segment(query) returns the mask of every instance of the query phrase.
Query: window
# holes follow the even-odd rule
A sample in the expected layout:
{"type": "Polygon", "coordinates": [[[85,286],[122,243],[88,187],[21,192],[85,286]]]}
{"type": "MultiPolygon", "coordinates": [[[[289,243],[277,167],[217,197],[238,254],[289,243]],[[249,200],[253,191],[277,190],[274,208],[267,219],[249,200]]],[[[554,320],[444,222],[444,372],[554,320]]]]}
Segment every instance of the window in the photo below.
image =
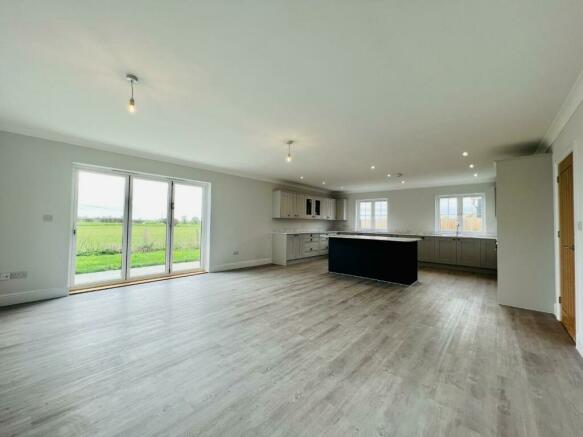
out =
{"type": "Polygon", "coordinates": [[[357,226],[359,230],[370,231],[386,231],[388,227],[388,203],[387,199],[369,199],[365,200],[357,200],[357,226]]]}
{"type": "Polygon", "coordinates": [[[466,195],[438,196],[436,203],[436,229],[438,232],[453,233],[457,232],[466,233],[478,233],[485,232],[485,223],[484,219],[485,199],[483,194],[470,194],[466,195]]]}

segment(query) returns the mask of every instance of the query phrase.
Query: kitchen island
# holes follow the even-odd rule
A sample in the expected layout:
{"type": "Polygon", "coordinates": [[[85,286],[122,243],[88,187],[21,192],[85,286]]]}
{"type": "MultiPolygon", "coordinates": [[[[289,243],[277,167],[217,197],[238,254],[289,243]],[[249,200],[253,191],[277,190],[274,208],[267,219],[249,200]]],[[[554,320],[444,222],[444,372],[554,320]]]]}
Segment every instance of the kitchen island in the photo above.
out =
{"type": "Polygon", "coordinates": [[[343,234],[339,235],[329,235],[329,272],[362,277],[401,284],[410,285],[416,282],[418,277],[417,258],[418,242],[420,238],[393,237],[366,235],[352,235],[343,234]]]}

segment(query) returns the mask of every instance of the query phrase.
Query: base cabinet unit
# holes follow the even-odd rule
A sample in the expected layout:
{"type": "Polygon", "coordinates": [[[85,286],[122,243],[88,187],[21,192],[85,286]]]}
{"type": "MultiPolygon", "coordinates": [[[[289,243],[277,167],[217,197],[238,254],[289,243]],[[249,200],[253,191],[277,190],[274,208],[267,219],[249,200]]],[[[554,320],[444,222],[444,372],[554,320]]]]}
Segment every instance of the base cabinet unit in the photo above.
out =
{"type": "MultiPolygon", "coordinates": [[[[415,236],[421,239],[417,244],[417,257],[419,262],[493,270],[497,270],[497,241],[492,238],[482,238],[438,236],[415,236]]],[[[290,261],[328,254],[329,242],[328,233],[273,234],[273,263],[283,265],[290,261]]],[[[391,236],[402,237],[402,234],[388,234],[391,236]]]]}
{"type": "MultiPolygon", "coordinates": [[[[273,207],[272,218],[329,220],[337,220],[338,215],[337,212],[337,199],[314,196],[303,193],[275,190],[273,194],[272,209],[273,207]]],[[[346,215],[344,211],[338,220],[346,220],[346,215]]],[[[339,199],[343,201],[344,206],[347,199],[339,199]]],[[[345,211],[345,205],[342,210],[345,211]]]]}
{"type": "Polygon", "coordinates": [[[291,260],[298,259],[302,257],[301,248],[301,238],[297,235],[288,235],[286,243],[286,259],[291,260]]]}
{"type": "Polygon", "coordinates": [[[421,241],[418,242],[418,260],[424,262],[435,262],[435,238],[431,237],[421,237],[421,241]]]}
{"type": "Polygon", "coordinates": [[[466,238],[457,239],[457,264],[459,265],[473,267],[481,267],[481,240],[475,239],[466,238]]]}
{"type": "Polygon", "coordinates": [[[457,264],[457,239],[448,237],[437,237],[436,240],[436,252],[434,262],[444,264],[457,264]]]}
{"type": "Polygon", "coordinates": [[[482,267],[493,269],[497,269],[497,240],[481,240],[480,255],[480,262],[482,267]]]}
{"type": "Polygon", "coordinates": [[[327,234],[313,233],[308,234],[273,234],[272,245],[272,263],[280,265],[286,265],[290,261],[328,254],[328,238],[327,234]]]}
{"type": "Polygon", "coordinates": [[[422,239],[418,244],[418,261],[423,262],[489,269],[497,269],[497,243],[495,239],[454,237],[421,237],[422,239]]]}

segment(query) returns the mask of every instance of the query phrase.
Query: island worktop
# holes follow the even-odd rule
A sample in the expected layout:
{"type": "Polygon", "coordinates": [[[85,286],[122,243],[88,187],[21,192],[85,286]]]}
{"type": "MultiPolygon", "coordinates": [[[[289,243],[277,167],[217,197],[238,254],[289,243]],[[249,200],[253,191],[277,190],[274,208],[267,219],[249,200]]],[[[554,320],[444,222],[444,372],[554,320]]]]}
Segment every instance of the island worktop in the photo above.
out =
{"type": "Polygon", "coordinates": [[[397,237],[387,236],[373,235],[351,234],[339,234],[337,235],[329,235],[329,239],[335,238],[346,239],[370,240],[383,241],[390,241],[407,243],[411,243],[421,241],[421,238],[409,237],[397,237]]]}

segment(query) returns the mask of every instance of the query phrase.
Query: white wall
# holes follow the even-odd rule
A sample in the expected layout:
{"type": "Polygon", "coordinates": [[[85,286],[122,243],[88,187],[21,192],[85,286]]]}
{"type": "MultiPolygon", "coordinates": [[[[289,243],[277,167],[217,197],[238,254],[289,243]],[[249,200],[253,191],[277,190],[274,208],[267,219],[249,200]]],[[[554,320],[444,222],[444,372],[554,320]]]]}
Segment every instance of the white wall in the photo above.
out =
{"type": "Polygon", "coordinates": [[[497,162],[498,252],[498,304],[506,305],[544,312],[553,313],[555,300],[554,280],[553,195],[553,185],[552,162],[550,153],[530,156],[497,162]]]}
{"type": "Polygon", "coordinates": [[[490,234],[496,234],[497,230],[494,199],[495,183],[485,183],[455,186],[403,189],[401,190],[348,194],[348,213],[347,230],[355,230],[356,204],[356,199],[379,198],[387,198],[389,203],[389,213],[388,224],[390,232],[435,232],[435,208],[436,196],[448,194],[484,193],[486,197],[486,232],[490,234]]]}
{"type": "Polygon", "coordinates": [[[209,270],[214,271],[271,262],[271,234],[273,230],[304,229],[327,230],[332,222],[280,220],[272,219],[272,191],[280,186],[262,181],[120,154],[4,132],[0,132],[0,272],[28,271],[28,278],[0,282],[0,305],[67,295],[69,244],[71,233],[72,187],[72,167],[74,162],[209,182],[211,183],[211,221],[209,270]],[[53,214],[53,222],[47,223],[42,221],[43,214],[53,214]],[[233,250],[238,250],[240,255],[233,255],[233,250]]]}
{"type": "MultiPolygon", "coordinates": [[[[575,271],[576,301],[576,338],[583,339],[583,211],[583,104],[579,106],[566,124],[552,145],[554,174],[557,175],[557,166],[569,153],[573,152],[574,200],[575,230],[575,271]]],[[[558,229],[558,197],[555,183],[555,236],[558,229]]],[[[556,269],[559,273],[558,239],[555,237],[556,269]]],[[[555,282],[556,290],[556,297],[560,296],[560,279],[557,273],[555,282]]],[[[577,348],[583,356],[583,341],[577,341],[577,348]]],[[[557,304],[556,314],[560,319],[560,309],[557,304]]]]}

